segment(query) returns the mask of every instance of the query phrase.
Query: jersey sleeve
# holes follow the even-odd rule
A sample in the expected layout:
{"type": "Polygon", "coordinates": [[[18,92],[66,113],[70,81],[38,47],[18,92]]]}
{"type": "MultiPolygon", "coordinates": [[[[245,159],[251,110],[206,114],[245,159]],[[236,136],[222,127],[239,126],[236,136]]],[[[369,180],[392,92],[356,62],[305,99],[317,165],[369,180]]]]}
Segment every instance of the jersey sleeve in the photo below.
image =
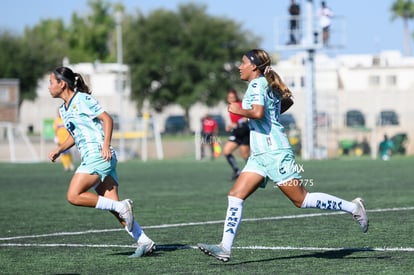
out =
{"type": "Polygon", "coordinates": [[[260,81],[252,81],[252,83],[250,85],[252,91],[251,95],[252,97],[251,102],[252,106],[253,104],[260,105],[264,105],[264,96],[260,81]]]}
{"type": "Polygon", "coordinates": [[[85,97],[84,101],[83,99],[84,107],[85,107],[83,111],[85,113],[95,118],[104,112],[104,110],[97,100],[93,97],[89,95],[86,94],[85,97]]]}
{"type": "Polygon", "coordinates": [[[267,89],[263,88],[263,84],[260,76],[260,78],[255,79],[250,82],[244,98],[242,103],[243,109],[251,109],[253,104],[258,105],[264,105],[264,93],[267,89]]]}

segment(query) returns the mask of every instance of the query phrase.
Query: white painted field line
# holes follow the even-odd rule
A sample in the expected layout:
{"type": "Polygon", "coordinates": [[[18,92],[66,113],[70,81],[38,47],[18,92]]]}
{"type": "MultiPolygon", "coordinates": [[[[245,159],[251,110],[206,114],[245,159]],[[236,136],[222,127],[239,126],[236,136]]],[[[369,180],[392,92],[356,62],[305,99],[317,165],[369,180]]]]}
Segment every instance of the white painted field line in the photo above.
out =
{"type": "Polygon", "coordinates": [[[17,236],[13,237],[8,237],[0,238],[0,241],[12,240],[21,239],[40,238],[45,237],[64,236],[82,235],[96,233],[97,233],[120,231],[124,229],[116,228],[118,229],[111,229],[93,230],[89,230],[77,232],[60,232],[44,234],[34,235],[17,236]]]}
{"type": "Polygon", "coordinates": [[[40,243],[2,243],[1,242],[0,247],[73,247],[88,248],[86,247],[93,248],[136,248],[136,246],[132,245],[119,245],[99,244],[83,244],[63,243],[56,243],[52,244],[40,243]]]}
{"type": "MultiPolygon", "coordinates": [[[[339,247],[301,247],[285,246],[287,247],[279,246],[268,247],[266,246],[247,246],[243,247],[235,247],[232,249],[247,250],[265,250],[282,251],[287,250],[310,251],[358,251],[362,252],[366,251],[389,252],[414,252],[414,248],[408,247],[384,247],[380,248],[376,247],[351,248],[339,247]]],[[[120,245],[98,244],[73,244],[57,243],[53,244],[25,243],[5,243],[0,245],[0,247],[65,247],[88,248],[134,248],[137,246],[131,245],[120,245]]],[[[161,250],[165,250],[167,249],[171,250],[178,249],[197,249],[197,246],[183,245],[178,246],[176,245],[160,245],[156,247],[161,250]]]]}
{"type": "MultiPolygon", "coordinates": [[[[119,231],[123,231],[122,227],[115,229],[90,230],[75,232],[59,232],[46,234],[32,235],[21,236],[7,237],[0,238],[0,241],[6,241],[20,239],[40,238],[44,237],[63,236],[67,236],[88,234],[110,232],[119,231]]],[[[312,213],[308,214],[292,215],[271,217],[253,218],[244,218],[243,222],[259,221],[268,220],[276,220],[293,219],[314,217],[323,216],[335,215],[346,214],[345,212],[333,211],[334,212],[312,213]]],[[[220,220],[216,221],[193,222],[187,223],[167,224],[148,226],[142,226],[143,229],[157,229],[166,228],[181,227],[202,225],[215,224],[222,224],[225,220],[220,220]]],[[[367,210],[368,213],[379,212],[401,211],[405,211],[414,210],[414,207],[403,207],[399,208],[391,208],[377,209],[367,210]]]]}

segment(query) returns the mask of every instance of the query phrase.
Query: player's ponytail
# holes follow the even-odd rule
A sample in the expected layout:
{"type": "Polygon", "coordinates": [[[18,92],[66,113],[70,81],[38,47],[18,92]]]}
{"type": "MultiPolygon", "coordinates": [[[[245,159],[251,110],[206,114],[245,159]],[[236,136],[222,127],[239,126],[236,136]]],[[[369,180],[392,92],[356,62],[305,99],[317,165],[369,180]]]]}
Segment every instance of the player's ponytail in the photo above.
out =
{"type": "Polygon", "coordinates": [[[89,88],[86,84],[84,80],[80,74],[79,73],[75,73],[75,79],[74,84],[76,91],[83,92],[90,94],[91,94],[91,92],[89,88]]]}
{"type": "Polygon", "coordinates": [[[57,67],[53,73],[58,81],[65,81],[69,87],[69,88],[75,92],[82,92],[84,93],[91,94],[91,92],[89,88],[84,81],[82,76],[78,73],[74,73],[70,68],[66,67],[59,67],[58,69],[57,67]]]}
{"type": "Polygon", "coordinates": [[[288,98],[292,97],[292,93],[287,86],[281,79],[279,75],[272,69],[271,64],[271,60],[269,55],[266,51],[259,49],[253,49],[245,54],[250,61],[255,64],[257,68],[265,77],[268,83],[268,86],[271,88],[273,92],[278,93],[284,98],[288,98]]]}
{"type": "Polygon", "coordinates": [[[269,66],[265,68],[264,74],[265,76],[269,85],[270,88],[271,86],[273,91],[277,91],[284,99],[292,97],[292,94],[290,90],[287,86],[281,79],[279,75],[272,69],[273,68],[269,66]]]}

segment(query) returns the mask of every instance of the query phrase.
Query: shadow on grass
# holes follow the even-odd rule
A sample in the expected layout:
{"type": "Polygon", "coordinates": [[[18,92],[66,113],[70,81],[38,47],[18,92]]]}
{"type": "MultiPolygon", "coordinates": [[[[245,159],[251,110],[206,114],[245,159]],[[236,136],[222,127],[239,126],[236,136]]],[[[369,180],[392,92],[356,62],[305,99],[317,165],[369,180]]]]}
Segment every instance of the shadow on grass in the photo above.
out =
{"type": "MultiPolygon", "coordinates": [[[[156,245],[156,250],[155,248],[154,252],[149,255],[147,255],[151,257],[158,256],[157,253],[157,252],[166,251],[173,251],[185,249],[193,249],[193,247],[188,245],[180,244],[166,244],[164,245],[156,245]]],[[[110,254],[113,255],[124,256],[128,256],[132,254],[135,251],[133,250],[131,251],[125,252],[121,252],[110,254]]]]}
{"type": "MultiPolygon", "coordinates": [[[[364,257],[356,256],[353,257],[349,255],[359,252],[375,252],[375,250],[370,248],[344,248],[344,249],[324,251],[322,252],[316,252],[309,254],[304,254],[292,256],[277,257],[271,258],[236,262],[226,263],[226,265],[239,265],[251,263],[266,262],[279,260],[298,259],[310,258],[333,259],[365,259],[363,258],[387,259],[391,256],[362,256],[364,257]]],[[[162,245],[157,245],[156,249],[153,253],[148,256],[156,257],[161,255],[156,252],[167,252],[185,249],[194,249],[194,247],[189,245],[179,244],[166,244],[162,245]]],[[[130,251],[128,252],[122,252],[111,254],[113,255],[130,256],[134,251],[130,251]]]]}
{"type": "Polygon", "coordinates": [[[164,245],[157,245],[157,251],[174,251],[184,249],[193,249],[194,247],[189,245],[179,244],[166,244],[164,245]]]}
{"type": "Polygon", "coordinates": [[[348,257],[357,252],[375,252],[375,249],[365,248],[343,248],[345,249],[334,250],[321,252],[317,252],[309,254],[305,254],[293,256],[278,257],[266,259],[253,260],[249,261],[244,261],[228,263],[225,265],[238,265],[251,263],[262,262],[266,262],[279,260],[296,259],[311,258],[334,259],[362,259],[366,258],[385,259],[390,258],[390,256],[376,256],[354,257],[348,257]]]}

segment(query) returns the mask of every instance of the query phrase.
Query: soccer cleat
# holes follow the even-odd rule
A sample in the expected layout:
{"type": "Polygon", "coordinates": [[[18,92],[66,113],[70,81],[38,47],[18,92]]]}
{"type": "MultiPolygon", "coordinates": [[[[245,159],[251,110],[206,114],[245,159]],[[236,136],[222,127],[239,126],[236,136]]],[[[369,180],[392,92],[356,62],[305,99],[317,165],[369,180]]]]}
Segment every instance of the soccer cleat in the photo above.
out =
{"type": "Polygon", "coordinates": [[[201,251],[210,256],[212,256],[221,261],[226,262],[230,260],[230,252],[223,248],[222,244],[216,245],[202,244],[200,243],[197,245],[201,251]]]}
{"type": "Polygon", "coordinates": [[[126,199],[121,202],[124,206],[123,208],[120,212],[119,214],[120,218],[124,220],[126,224],[125,226],[129,232],[132,232],[133,224],[134,224],[133,207],[133,201],[129,199],[126,199]]]}
{"type": "Polygon", "coordinates": [[[366,233],[368,230],[369,222],[364,205],[364,202],[362,198],[355,198],[352,202],[356,204],[357,206],[356,210],[352,213],[353,215],[354,220],[359,224],[363,233],[366,233]]]}
{"type": "Polygon", "coordinates": [[[156,246],[154,242],[152,241],[150,241],[146,243],[137,243],[137,247],[134,253],[129,256],[129,258],[134,258],[146,256],[151,254],[155,249],[156,251],[156,246]]]}

